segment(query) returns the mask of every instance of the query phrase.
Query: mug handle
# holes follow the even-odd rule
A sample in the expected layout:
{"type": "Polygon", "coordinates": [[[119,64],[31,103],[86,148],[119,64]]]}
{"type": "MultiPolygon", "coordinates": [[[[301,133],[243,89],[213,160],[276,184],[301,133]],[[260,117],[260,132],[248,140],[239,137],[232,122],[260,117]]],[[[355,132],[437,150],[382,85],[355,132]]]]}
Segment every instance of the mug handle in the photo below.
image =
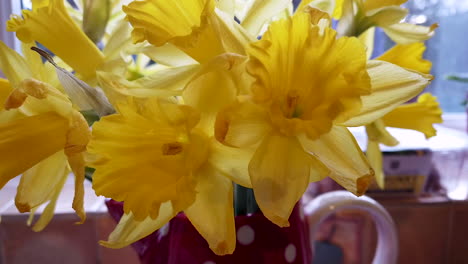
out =
{"type": "Polygon", "coordinates": [[[316,236],[320,223],[330,215],[338,211],[344,210],[355,209],[364,211],[370,214],[376,226],[378,238],[376,252],[372,264],[393,264],[397,263],[398,251],[398,239],[395,225],[389,213],[375,200],[367,196],[356,197],[355,195],[347,191],[332,191],[320,195],[313,199],[304,206],[304,213],[308,216],[310,227],[310,237],[312,242],[316,236]]]}

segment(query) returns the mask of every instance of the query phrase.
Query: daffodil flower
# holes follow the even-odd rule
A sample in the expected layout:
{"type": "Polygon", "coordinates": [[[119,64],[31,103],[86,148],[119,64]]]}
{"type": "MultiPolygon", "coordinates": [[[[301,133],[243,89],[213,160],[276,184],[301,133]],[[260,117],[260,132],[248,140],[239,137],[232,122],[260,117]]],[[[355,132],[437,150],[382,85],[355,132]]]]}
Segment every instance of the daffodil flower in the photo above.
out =
{"type": "Polygon", "coordinates": [[[27,60],[8,47],[0,41],[0,68],[8,78],[9,84],[3,81],[2,89],[8,89],[9,94],[2,98],[2,105],[0,113],[0,135],[1,139],[0,150],[0,187],[3,187],[10,179],[22,174],[15,200],[16,206],[20,212],[34,212],[39,206],[48,203],[40,218],[33,227],[33,231],[40,231],[47,225],[52,218],[56,202],[71,169],[75,173],[75,194],[72,206],[83,223],[85,219],[85,213],[83,207],[84,183],[84,159],[83,154],[90,137],[90,133],[86,122],[81,114],[73,108],[72,104],[64,93],[47,82],[58,84],[53,68],[48,67],[43,64],[38,54],[28,49],[22,50],[27,60]]]}
{"type": "Polygon", "coordinates": [[[233,206],[233,185],[227,174],[246,173],[246,158],[243,152],[223,146],[213,138],[208,137],[200,128],[198,112],[191,107],[177,104],[168,100],[154,97],[147,99],[127,97],[128,102],[119,104],[119,113],[104,117],[93,125],[93,136],[88,148],[89,153],[89,164],[96,169],[93,179],[93,187],[96,193],[120,201],[124,201],[124,215],[116,228],[109,237],[108,241],[100,243],[108,247],[117,248],[126,246],[150,234],[164,225],[179,212],[183,211],[198,231],[207,241],[211,249],[218,255],[231,254],[236,245],[233,206]]]}
{"type": "Polygon", "coordinates": [[[406,70],[395,65],[381,61],[367,61],[365,47],[358,39],[346,37],[336,38],[337,33],[323,22],[323,15],[311,18],[321,12],[298,12],[293,17],[273,22],[260,41],[251,44],[247,51],[249,58],[247,71],[255,80],[251,88],[252,95],[239,101],[219,114],[216,123],[215,137],[223,144],[239,148],[254,147],[256,151],[249,163],[250,180],[259,206],[266,217],[279,226],[287,226],[290,213],[310,182],[317,181],[329,176],[345,188],[357,195],[362,195],[373,178],[374,172],[351,134],[345,126],[347,122],[363,125],[378,119],[402,103],[418,94],[430,81],[429,76],[406,70]]]}
{"type": "Polygon", "coordinates": [[[93,42],[89,39],[75,22],[70,17],[65,7],[63,0],[51,0],[47,1],[33,1],[33,10],[22,10],[22,17],[13,14],[11,18],[7,23],[7,31],[11,31],[15,32],[18,39],[25,43],[30,43],[37,41],[46,47],[59,57],[79,74],[82,78],[86,80],[95,78],[96,71],[104,62],[104,57],[102,53],[93,42]]]}
{"type": "MultiPolygon", "coordinates": [[[[379,119],[365,126],[368,138],[366,153],[370,163],[374,169],[376,174],[376,181],[380,188],[384,188],[384,175],[382,161],[382,155],[379,145],[381,143],[388,146],[396,146],[399,142],[386,129],[386,127],[393,127],[416,130],[425,134],[427,139],[437,134],[432,124],[442,122],[441,116],[442,112],[435,97],[428,93],[418,96],[417,102],[399,106],[379,119]]],[[[422,42],[404,45],[396,45],[380,56],[376,60],[386,61],[397,65],[401,67],[425,74],[429,74],[432,65],[430,61],[423,59],[423,54],[425,50],[425,46],[422,42]]]]}
{"type": "Polygon", "coordinates": [[[381,27],[392,40],[399,44],[407,44],[424,41],[430,38],[434,35],[434,31],[438,26],[434,24],[428,27],[424,26],[414,25],[409,23],[401,22],[406,16],[408,12],[405,8],[399,7],[408,0],[304,0],[299,7],[299,9],[310,6],[320,9],[333,15],[334,19],[339,19],[337,30],[341,36],[359,36],[374,27],[381,27]]]}

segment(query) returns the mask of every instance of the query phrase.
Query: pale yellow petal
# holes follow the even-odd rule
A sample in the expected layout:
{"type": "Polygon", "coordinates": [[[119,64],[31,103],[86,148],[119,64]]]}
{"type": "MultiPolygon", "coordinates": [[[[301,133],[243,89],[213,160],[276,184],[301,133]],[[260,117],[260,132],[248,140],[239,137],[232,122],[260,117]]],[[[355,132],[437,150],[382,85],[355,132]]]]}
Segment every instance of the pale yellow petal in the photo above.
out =
{"type": "Polygon", "coordinates": [[[68,171],[62,175],[61,176],[60,181],[55,187],[52,191],[51,196],[52,194],[50,201],[42,213],[40,217],[37,222],[33,225],[32,230],[36,232],[39,232],[43,230],[48,224],[51,220],[54,215],[56,204],[62,189],[66,181],[68,175],[68,171]]]}
{"type": "Polygon", "coordinates": [[[21,81],[27,78],[31,78],[33,75],[26,60],[22,57],[15,51],[7,46],[4,42],[0,41],[0,70],[4,73],[5,77],[9,80],[11,86],[14,87],[18,85],[21,81]]]}
{"type": "Polygon", "coordinates": [[[249,165],[249,171],[256,200],[263,214],[271,221],[281,227],[289,226],[288,219],[295,205],[304,193],[308,185],[312,162],[313,157],[305,152],[296,137],[287,137],[272,134],[266,137],[256,151],[249,165]]]}
{"type": "Polygon", "coordinates": [[[383,28],[386,34],[395,42],[399,44],[410,44],[415,42],[419,42],[427,40],[435,34],[434,30],[439,26],[436,23],[428,27],[422,26],[406,23],[399,23],[393,25],[387,26],[383,28]]]}
{"type": "Polygon", "coordinates": [[[11,179],[20,174],[51,155],[55,153],[64,147],[66,139],[66,135],[68,130],[68,120],[54,113],[50,112],[43,114],[24,118],[19,120],[4,124],[0,124],[0,187],[2,187],[11,179]]]}
{"type": "Polygon", "coordinates": [[[24,42],[29,43],[36,41],[42,44],[59,57],[77,72],[82,75],[84,79],[90,79],[94,78],[96,69],[105,61],[103,55],[94,43],[87,37],[76,23],[72,19],[69,15],[65,7],[63,0],[50,0],[47,6],[44,6],[35,10],[23,10],[22,17],[15,15],[7,22],[7,31],[14,31],[19,39],[24,42]]]}
{"type": "Polygon", "coordinates": [[[240,24],[247,30],[247,32],[254,36],[258,35],[264,24],[274,16],[284,10],[291,1],[287,0],[266,1],[260,0],[253,0],[247,11],[245,16],[240,24]]]}
{"type": "Polygon", "coordinates": [[[219,113],[215,125],[215,136],[218,141],[226,145],[236,147],[248,147],[259,143],[263,137],[267,135],[272,128],[270,123],[268,114],[265,110],[249,101],[237,102],[219,113]]]}
{"type": "Polygon", "coordinates": [[[316,140],[310,140],[304,136],[301,137],[301,143],[306,151],[314,155],[331,170],[330,177],[344,188],[356,195],[363,195],[375,175],[367,160],[353,136],[346,127],[334,126],[330,132],[322,136],[316,140]]]}
{"type": "Polygon", "coordinates": [[[442,111],[436,98],[429,93],[425,93],[418,97],[418,102],[406,104],[398,107],[383,117],[382,119],[387,126],[408,129],[412,129],[421,132],[428,138],[436,135],[436,131],[432,124],[437,123],[442,123],[442,111]]]}
{"type": "Polygon", "coordinates": [[[108,241],[100,241],[100,244],[106,247],[111,248],[122,248],[131,244],[147,236],[157,230],[161,228],[166,224],[179,212],[175,211],[170,202],[167,202],[160,205],[158,217],[154,220],[148,217],[141,221],[136,220],[132,214],[124,214],[120,220],[118,224],[114,230],[109,236],[108,241]]]}
{"type": "Polygon", "coordinates": [[[397,6],[386,6],[366,12],[366,16],[361,23],[365,23],[371,26],[378,26],[383,27],[391,25],[398,23],[407,16],[408,10],[404,8],[397,6]]]}
{"type": "Polygon", "coordinates": [[[72,208],[73,208],[80,219],[78,223],[82,224],[86,219],[86,214],[84,208],[84,192],[85,170],[85,165],[84,156],[82,152],[77,154],[73,154],[68,157],[68,161],[75,177],[74,185],[75,185],[74,191],[75,191],[73,200],[72,204],[72,208]]]}
{"type": "Polygon", "coordinates": [[[370,95],[362,96],[362,107],[359,114],[341,124],[345,126],[359,126],[368,124],[383,116],[398,106],[414,97],[421,92],[422,92],[432,79],[432,76],[404,69],[388,62],[380,61],[369,61],[367,68],[371,78],[372,92],[370,95]]]}
{"type": "Polygon", "coordinates": [[[426,74],[429,74],[431,69],[432,63],[428,60],[423,59],[423,55],[426,48],[424,43],[415,43],[404,45],[398,44],[393,47],[376,59],[389,62],[398,65],[398,66],[416,71],[426,74]]]}
{"type": "Polygon", "coordinates": [[[358,37],[365,45],[367,49],[366,50],[366,54],[368,59],[370,59],[372,55],[374,50],[375,34],[375,27],[372,27],[367,30],[358,37]]]}
{"type": "Polygon", "coordinates": [[[156,46],[150,45],[143,48],[142,52],[156,62],[168,66],[175,67],[188,65],[192,65],[198,63],[194,59],[189,56],[172,44],[167,42],[165,45],[160,46],[156,46]]]}
{"type": "Polygon", "coordinates": [[[158,71],[153,74],[138,79],[134,81],[128,81],[122,76],[106,72],[98,72],[98,81],[112,105],[117,106],[122,102],[126,102],[128,97],[136,97],[140,98],[155,97],[167,97],[181,95],[183,89],[199,69],[199,65],[195,64],[165,69],[158,71]]]}
{"type": "Polygon", "coordinates": [[[300,4],[297,9],[299,10],[299,11],[304,9],[308,6],[315,8],[317,8],[331,15],[336,19],[340,19],[342,15],[343,11],[343,4],[344,0],[302,0],[300,4]]]}
{"type": "Polygon", "coordinates": [[[32,208],[37,207],[51,199],[52,193],[62,181],[63,175],[69,173],[66,157],[63,151],[59,151],[43,160],[24,172],[21,177],[20,182],[17,188],[17,194],[15,198],[15,203],[19,212],[29,212],[32,208]]]}
{"type": "Polygon", "coordinates": [[[209,246],[215,254],[220,255],[233,254],[236,244],[236,232],[234,219],[233,200],[233,186],[232,181],[209,164],[206,164],[197,171],[197,188],[196,186],[197,195],[194,203],[184,211],[190,221],[197,230],[208,243],[209,246]]]}
{"type": "Polygon", "coordinates": [[[225,52],[234,53],[241,55],[246,55],[246,50],[245,50],[249,43],[256,41],[256,38],[235,21],[232,16],[219,10],[215,10],[215,15],[212,20],[213,26],[217,34],[221,40],[225,52]]]}
{"type": "Polygon", "coordinates": [[[375,173],[375,178],[378,185],[381,189],[384,189],[385,185],[385,177],[383,169],[383,156],[379,146],[379,145],[378,141],[368,140],[366,152],[366,155],[375,173]]]}
{"type": "Polygon", "coordinates": [[[31,50],[31,47],[35,47],[37,45],[34,43],[22,43],[21,48],[22,55],[27,62],[32,73],[32,78],[45,82],[58,89],[62,88],[60,85],[53,66],[49,64],[44,62],[39,54],[33,50],[31,50]]]}
{"type": "Polygon", "coordinates": [[[371,10],[388,6],[398,6],[408,1],[409,0],[367,0],[363,1],[363,6],[364,10],[368,11],[371,10]]]}
{"type": "Polygon", "coordinates": [[[212,139],[210,146],[210,153],[208,161],[211,165],[219,171],[223,173],[233,181],[238,184],[248,188],[252,188],[252,186],[248,172],[248,166],[249,162],[254,154],[255,148],[251,147],[252,148],[235,148],[223,145],[216,140],[212,139]]]}

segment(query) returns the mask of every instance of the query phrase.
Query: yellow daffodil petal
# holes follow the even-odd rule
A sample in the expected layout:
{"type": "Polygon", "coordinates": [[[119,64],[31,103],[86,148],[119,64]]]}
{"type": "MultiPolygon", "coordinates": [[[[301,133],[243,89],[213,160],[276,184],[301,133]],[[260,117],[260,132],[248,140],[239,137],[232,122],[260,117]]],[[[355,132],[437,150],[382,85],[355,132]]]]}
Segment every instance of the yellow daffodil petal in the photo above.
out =
{"type": "Polygon", "coordinates": [[[363,2],[363,9],[367,11],[384,7],[391,6],[398,6],[408,1],[409,0],[366,0],[364,1],[363,2]]]}
{"type": "Polygon", "coordinates": [[[382,153],[380,149],[378,141],[368,140],[367,144],[366,153],[367,158],[375,173],[375,178],[378,185],[381,189],[384,189],[385,185],[385,176],[383,170],[383,158],[382,153]]]}
{"type": "Polygon", "coordinates": [[[299,13],[290,18],[273,22],[260,41],[252,44],[249,50],[250,60],[247,66],[248,72],[256,79],[252,87],[253,101],[268,108],[274,126],[285,135],[294,135],[304,132],[311,138],[316,138],[330,130],[334,120],[345,120],[351,116],[358,113],[361,105],[360,96],[370,93],[370,80],[366,70],[365,46],[356,38],[342,38],[336,39],[336,32],[330,28],[322,28],[311,24],[310,15],[306,13],[299,13]]]}
{"type": "Polygon", "coordinates": [[[85,170],[85,165],[84,156],[83,152],[78,154],[75,154],[68,156],[68,161],[73,172],[75,177],[75,183],[74,181],[75,188],[74,199],[73,197],[72,207],[80,219],[80,224],[84,223],[86,218],[86,214],[84,210],[84,192],[85,170]]]}
{"type": "Polygon", "coordinates": [[[372,93],[366,96],[362,96],[362,107],[359,114],[341,124],[345,126],[359,126],[368,124],[383,116],[398,106],[414,97],[421,92],[432,80],[432,76],[404,69],[388,62],[380,61],[369,61],[367,66],[369,74],[371,78],[372,88],[372,93]]]}
{"type": "Polygon", "coordinates": [[[428,60],[423,59],[423,54],[426,49],[424,43],[415,43],[404,45],[398,44],[393,47],[380,56],[375,60],[380,60],[389,62],[398,65],[398,66],[416,71],[426,74],[429,74],[431,69],[432,63],[428,60]]]}
{"type": "Polygon", "coordinates": [[[0,124],[0,187],[2,187],[10,180],[33,166],[42,160],[57,152],[64,147],[66,141],[66,137],[68,129],[68,120],[52,112],[42,114],[25,118],[4,124],[0,124]]]}
{"type": "Polygon", "coordinates": [[[120,102],[127,100],[127,97],[132,96],[140,98],[157,97],[167,97],[181,95],[184,88],[190,80],[197,72],[200,68],[198,64],[164,69],[152,74],[138,79],[134,81],[128,81],[121,76],[112,73],[104,72],[98,72],[98,81],[105,92],[113,106],[118,106],[120,102]]]}
{"type": "Polygon", "coordinates": [[[399,144],[398,140],[391,135],[386,129],[386,124],[381,120],[383,119],[379,119],[365,126],[368,139],[380,143],[384,144],[388,146],[395,146],[399,144]]]}
{"type": "Polygon", "coordinates": [[[217,57],[208,63],[204,64],[200,69],[187,84],[183,92],[184,103],[196,109],[201,112],[201,122],[200,126],[202,126],[207,135],[210,136],[214,133],[213,127],[216,115],[219,111],[234,102],[240,90],[237,85],[239,76],[237,74],[239,68],[243,69],[245,57],[232,54],[224,54],[217,57]],[[215,100],[212,98],[218,98],[215,100]]]}
{"type": "Polygon", "coordinates": [[[367,58],[370,59],[374,50],[375,34],[375,27],[372,27],[367,30],[358,37],[361,42],[364,43],[367,49],[366,50],[367,58]]]}
{"type": "Polygon", "coordinates": [[[42,44],[58,56],[85,79],[90,79],[94,78],[96,70],[104,61],[103,55],[92,41],[87,37],[76,23],[72,19],[67,12],[63,0],[50,0],[47,6],[42,7],[35,10],[23,10],[22,17],[18,16],[13,16],[7,23],[7,30],[16,32],[16,35],[21,41],[29,43],[36,41],[42,44]]]}
{"type": "Polygon", "coordinates": [[[0,111],[4,109],[4,105],[8,97],[13,90],[9,81],[5,79],[1,78],[0,79],[0,111]]]}
{"type": "Polygon", "coordinates": [[[4,42],[0,41],[0,70],[4,73],[5,77],[9,80],[11,86],[14,87],[18,85],[21,81],[27,78],[31,78],[33,75],[26,60],[22,57],[15,51],[7,46],[4,42]]]}
{"type": "Polygon", "coordinates": [[[51,198],[51,192],[56,189],[60,182],[62,182],[63,175],[68,174],[69,172],[65,155],[63,151],[59,151],[43,160],[24,172],[21,177],[17,190],[17,194],[15,198],[15,203],[19,212],[30,212],[32,208],[37,207],[46,202],[51,198]]]}
{"type": "Polygon", "coordinates": [[[215,125],[215,136],[218,141],[226,145],[236,147],[247,147],[257,143],[265,136],[267,135],[272,128],[270,123],[268,114],[265,110],[249,101],[238,102],[220,112],[217,117],[215,125]]]}
{"type": "Polygon", "coordinates": [[[336,19],[340,19],[342,15],[343,11],[343,6],[344,0],[302,0],[298,8],[299,11],[304,9],[308,6],[315,8],[317,8],[331,15],[332,15],[332,17],[336,19]]]}
{"type": "Polygon", "coordinates": [[[374,176],[374,173],[367,160],[358,145],[353,135],[349,132],[347,128],[339,126],[334,126],[330,132],[323,135],[317,140],[311,140],[304,136],[300,137],[301,143],[306,151],[314,155],[331,170],[330,177],[344,188],[358,196],[364,194],[374,176]]]}
{"type": "Polygon", "coordinates": [[[195,64],[197,63],[194,59],[189,56],[172,44],[167,42],[165,45],[159,46],[155,46],[151,45],[143,48],[142,52],[156,62],[168,66],[175,67],[195,64]]]}
{"type": "Polygon", "coordinates": [[[252,188],[252,186],[248,172],[248,164],[252,157],[255,150],[254,148],[235,148],[226,146],[220,143],[216,140],[212,138],[210,146],[210,153],[208,161],[212,166],[238,184],[248,188],[252,188]]]}
{"type": "Polygon", "coordinates": [[[383,28],[386,34],[394,41],[399,44],[411,44],[411,43],[424,41],[430,38],[434,35],[434,31],[438,26],[436,23],[428,27],[422,26],[406,23],[397,23],[383,28]]]}
{"type": "MultiPolygon", "coordinates": [[[[366,17],[360,22],[368,25],[366,26],[378,26],[383,27],[396,24],[406,17],[408,13],[407,9],[396,6],[386,6],[366,12],[366,17]]],[[[361,27],[363,26],[365,25],[361,25],[361,27]]]]}
{"type": "Polygon", "coordinates": [[[212,21],[214,27],[221,40],[223,47],[226,52],[235,53],[242,55],[247,55],[245,50],[249,43],[256,41],[256,38],[235,21],[232,16],[226,13],[219,10],[215,10],[215,15],[212,21]]]}
{"type": "Polygon", "coordinates": [[[248,9],[245,16],[240,24],[252,35],[257,36],[265,23],[273,17],[285,9],[291,1],[287,0],[268,1],[258,0],[253,0],[250,7],[248,9]]]}
{"type": "Polygon", "coordinates": [[[93,137],[88,146],[88,151],[94,158],[87,163],[96,169],[93,178],[93,187],[97,195],[103,195],[119,201],[125,201],[124,206],[125,213],[132,213],[136,220],[141,221],[147,216],[155,219],[158,214],[160,204],[169,200],[183,207],[192,204],[194,197],[192,171],[196,170],[206,159],[207,151],[207,143],[204,139],[190,131],[197,122],[197,116],[192,109],[186,106],[179,106],[163,100],[155,99],[140,105],[119,106],[120,113],[104,117],[93,125],[93,137]]]}
{"type": "Polygon", "coordinates": [[[428,138],[436,135],[436,131],[433,126],[434,123],[442,123],[442,111],[436,98],[429,93],[426,93],[419,96],[417,102],[402,105],[385,115],[382,119],[387,126],[416,130],[422,133],[428,138]]]}
{"type": "Polygon", "coordinates": [[[190,221],[197,230],[205,239],[215,254],[220,255],[232,254],[236,245],[236,232],[234,220],[233,199],[233,185],[231,180],[207,163],[197,171],[197,185],[196,189],[197,193],[196,198],[194,203],[184,211],[190,221]]]}
{"type": "Polygon", "coordinates": [[[55,209],[58,198],[65,183],[67,178],[68,172],[58,176],[60,176],[60,182],[56,185],[54,189],[51,190],[51,196],[50,200],[37,222],[33,225],[32,230],[36,232],[39,232],[43,230],[48,224],[51,220],[54,214],[55,209]]]}
{"type": "Polygon", "coordinates": [[[214,11],[214,0],[171,0],[165,1],[151,0],[149,1],[133,1],[127,6],[123,6],[123,10],[127,14],[127,18],[134,28],[132,32],[132,38],[134,42],[141,42],[145,40],[156,46],[161,46],[169,42],[173,43],[197,61],[203,62],[223,52],[222,44],[214,31],[209,20],[214,11]]]}
{"type": "Polygon", "coordinates": [[[135,219],[132,213],[126,214],[123,215],[118,224],[114,230],[109,236],[108,241],[100,241],[100,244],[106,247],[111,248],[122,248],[145,237],[149,235],[158,229],[162,228],[166,224],[178,213],[172,206],[170,202],[166,202],[161,204],[159,211],[158,217],[155,219],[148,217],[140,221],[135,219]]]}
{"type": "Polygon", "coordinates": [[[263,214],[271,221],[281,227],[289,226],[288,219],[295,205],[305,192],[309,182],[309,178],[313,157],[305,152],[296,137],[288,137],[273,134],[266,137],[257,149],[249,165],[249,171],[256,200],[263,214]]]}

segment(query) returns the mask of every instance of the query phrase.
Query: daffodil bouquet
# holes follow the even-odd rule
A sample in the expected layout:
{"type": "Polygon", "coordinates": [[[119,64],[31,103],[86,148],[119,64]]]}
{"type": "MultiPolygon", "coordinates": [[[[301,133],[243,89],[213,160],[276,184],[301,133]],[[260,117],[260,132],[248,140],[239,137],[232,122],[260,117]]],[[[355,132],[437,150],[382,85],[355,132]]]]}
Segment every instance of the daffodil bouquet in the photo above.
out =
{"type": "Polygon", "coordinates": [[[231,254],[235,247],[234,207],[233,184],[253,190],[256,202],[267,219],[282,227],[288,226],[289,215],[310,183],[329,177],[354,194],[362,195],[376,176],[381,185],[383,177],[379,143],[392,145],[398,143],[384,128],[390,126],[419,130],[429,137],[435,134],[432,124],[440,121],[440,110],[433,96],[424,93],[415,103],[401,105],[422,92],[433,78],[429,73],[431,64],[422,58],[424,44],[434,33],[435,26],[425,27],[402,22],[408,11],[401,6],[406,0],[305,0],[295,5],[289,0],[157,0],[133,1],[123,5],[117,0],[98,1],[84,0],[73,7],[63,0],[32,0],[32,10],[23,10],[22,15],[12,15],[5,29],[15,32],[23,47],[21,55],[0,42],[0,68],[8,80],[0,80],[0,187],[21,174],[15,202],[19,211],[33,214],[38,207],[48,204],[33,229],[42,230],[52,218],[56,201],[70,172],[75,176],[75,196],[72,204],[82,222],[86,219],[83,204],[85,168],[95,169],[91,183],[96,194],[124,202],[124,215],[104,246],[115,248],[124,247],[159,229],[180,212],[184,213],[216,254],[231,254]],[[375,27],[380,27],[398,44],[377,59],[370,59],[375,27]],[[366,158],[347,127],[365,126],[370,137],[366,158]]]}

